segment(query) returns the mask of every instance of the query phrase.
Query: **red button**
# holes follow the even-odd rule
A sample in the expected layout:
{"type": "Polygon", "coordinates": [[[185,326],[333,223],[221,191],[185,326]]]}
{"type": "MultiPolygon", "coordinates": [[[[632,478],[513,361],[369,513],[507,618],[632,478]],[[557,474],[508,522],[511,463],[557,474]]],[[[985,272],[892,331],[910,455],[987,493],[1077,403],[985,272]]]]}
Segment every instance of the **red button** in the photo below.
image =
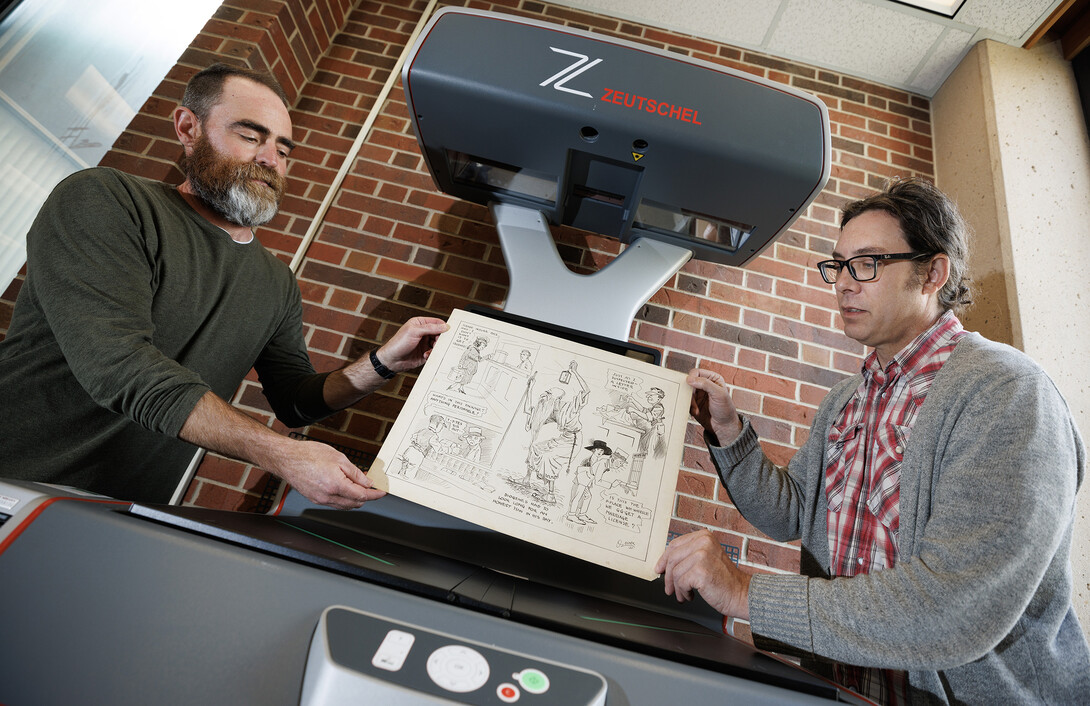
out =
{"type": "Polygon", "coordinates": [[[521,694],[517,687],[509,683],[503,683],[497,689],[497,695],[499,699],[505,703],[514,703],[519,700],[521,694]]]}

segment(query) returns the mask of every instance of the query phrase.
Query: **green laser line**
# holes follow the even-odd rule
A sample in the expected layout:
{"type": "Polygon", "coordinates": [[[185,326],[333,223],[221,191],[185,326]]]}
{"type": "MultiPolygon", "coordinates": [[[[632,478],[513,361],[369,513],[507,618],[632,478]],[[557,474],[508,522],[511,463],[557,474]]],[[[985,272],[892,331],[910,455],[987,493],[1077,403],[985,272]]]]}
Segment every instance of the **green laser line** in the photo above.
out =
{"type": "Polygon", "coordinates": [[[681,630],[670,628],[652,626],[622,621],[591,617],[590,616],[578,615],[579,618],[591,621],[608,623],[634,627],[638,627],[655,630],[672,632],[691,635],[702,635],[703,633],[681,630]]]}
{"type": "Polygon", "coordinates": [[[345,544],[331,540],[318,534],[301,528],[278,519],[277,522],[337,546],[390,566],[396,566],[396,564],[359,550],[345,544]]]}

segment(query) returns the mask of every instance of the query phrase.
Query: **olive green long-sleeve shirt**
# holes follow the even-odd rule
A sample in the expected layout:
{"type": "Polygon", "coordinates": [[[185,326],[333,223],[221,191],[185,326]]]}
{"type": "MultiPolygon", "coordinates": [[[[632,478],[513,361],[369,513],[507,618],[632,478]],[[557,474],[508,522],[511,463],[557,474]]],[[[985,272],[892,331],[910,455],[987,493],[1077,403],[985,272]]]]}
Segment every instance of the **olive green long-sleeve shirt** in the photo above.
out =
{"type": "Polygon", "coordinates": [[[197,402],[208,390],[228,400],[251,368],[257,369],[264,392],[279,419],[289,427],[301,426],[331,413],[320,397],[325,375],[315,373],[302,340],[300,291],[289,268],[255,240],[241,245],[197,214],[171,186],[104,168],[94,168],[74,174],[57,186],[29,231],[27,276],[18,297],[8,335],[0,345],[0,476],[70,485],[126,500],[167,502],[196,449],[176,437],[197,402]]]}

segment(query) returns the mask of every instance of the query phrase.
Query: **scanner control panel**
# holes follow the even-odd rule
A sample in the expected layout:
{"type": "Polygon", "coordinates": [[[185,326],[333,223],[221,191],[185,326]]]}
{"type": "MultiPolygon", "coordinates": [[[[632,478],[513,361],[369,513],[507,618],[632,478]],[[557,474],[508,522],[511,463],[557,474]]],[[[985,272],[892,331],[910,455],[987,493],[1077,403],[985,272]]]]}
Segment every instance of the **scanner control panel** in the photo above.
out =
{"type": "Polygon", "coordinates": [[[607,688],[604,678],[595,672],[464,639],[344,607],[336,606],[325,609],[312,639],[304,678],[301,705],[310,706],[357,703],[410,704],[525,704],[530,706],[573,705],[604,706],[607,688]]]}

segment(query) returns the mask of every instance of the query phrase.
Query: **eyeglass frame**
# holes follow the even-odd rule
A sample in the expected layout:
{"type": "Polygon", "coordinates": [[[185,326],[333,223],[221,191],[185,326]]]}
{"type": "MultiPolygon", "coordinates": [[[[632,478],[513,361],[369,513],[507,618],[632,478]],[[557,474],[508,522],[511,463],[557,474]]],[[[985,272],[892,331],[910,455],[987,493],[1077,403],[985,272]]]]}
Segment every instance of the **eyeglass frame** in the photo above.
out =
{"type": "Polygon", "coordinates": [[[828,284],[835,284],[840,273],[846,269],[855,282],[869,282],[876,281],[879,277],[879,270],[877,266],[879,261],[897,261],[914,260],[933,256],[937,253],[915,252],[909,253],[881,254],[867,254],[855,256],[844,260],[836,259],[829,259],[818,262],[816,266],[824,281],[828,284]],[[855,268],[850,262],[868,257],[874,261],[874,277],[867,279],[861,279],[856,275],[855,268]],[[832,282],[827,278],[823,266],[833,262],[839,266],[832,282]]]}

